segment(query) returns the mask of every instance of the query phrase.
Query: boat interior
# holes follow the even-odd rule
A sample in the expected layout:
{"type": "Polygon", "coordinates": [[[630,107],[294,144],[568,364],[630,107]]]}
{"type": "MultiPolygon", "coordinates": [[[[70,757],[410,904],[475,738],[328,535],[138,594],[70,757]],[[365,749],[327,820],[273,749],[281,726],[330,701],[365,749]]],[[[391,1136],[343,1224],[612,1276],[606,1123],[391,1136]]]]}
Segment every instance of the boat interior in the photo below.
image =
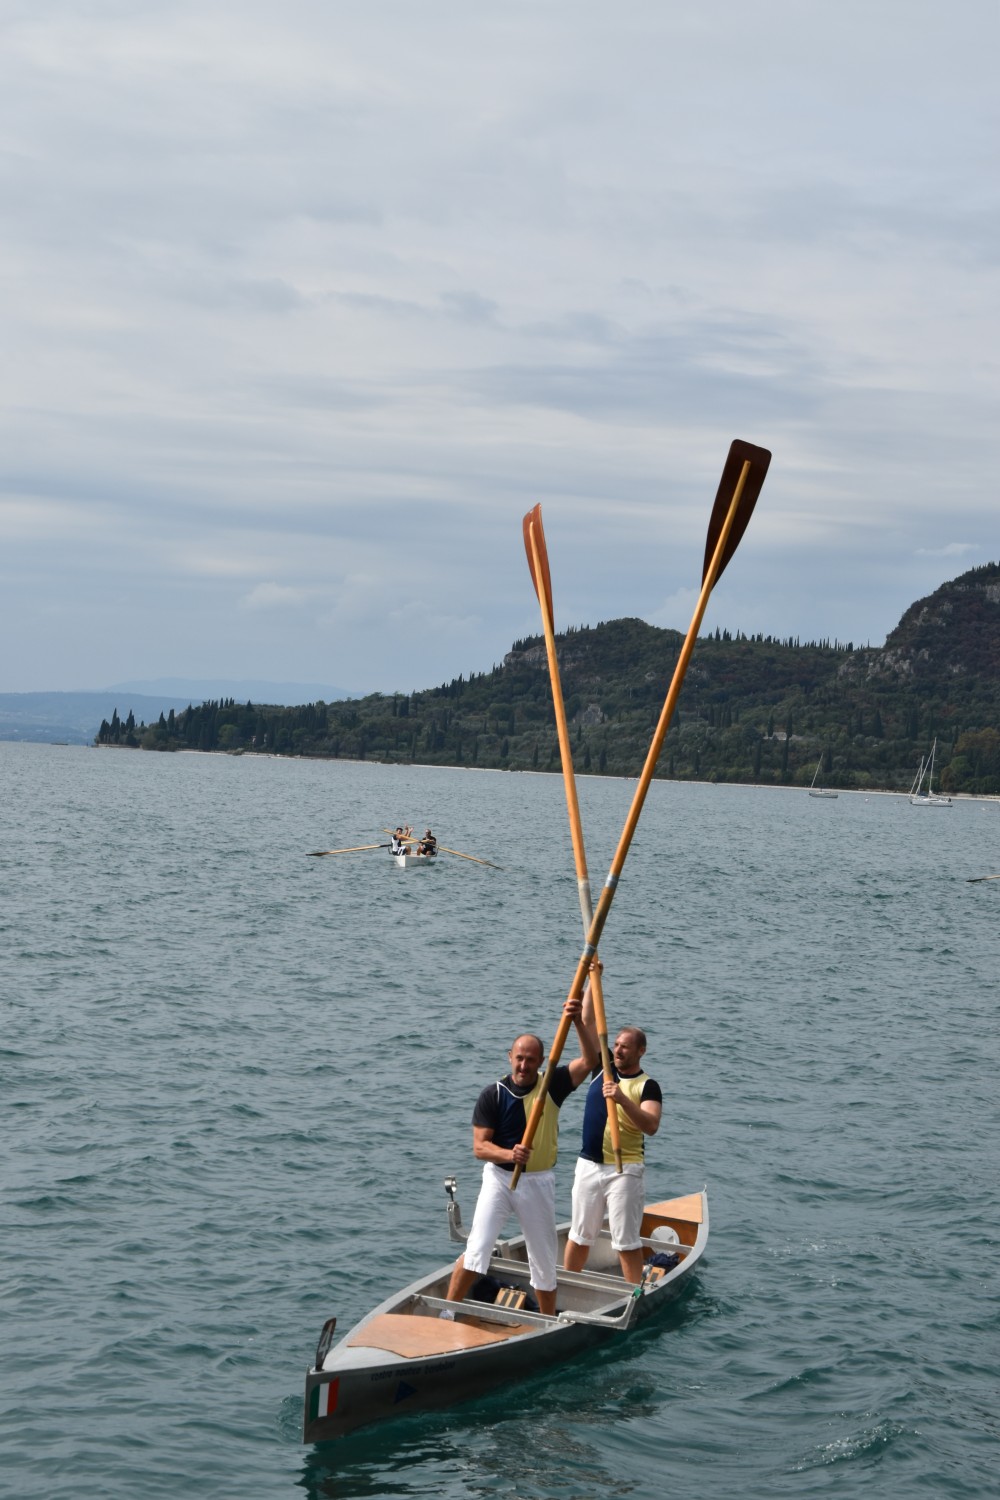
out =
{"type": "MultiPolygon", "coordinates": [[[[623,1279],[606,1225],[582,1272],[559,1270],[557,1313],[551,1318],[534,1309],[523,1237],[497,1241],[488,1276],[503,1289],[495,1301],[466,1300],[459,1304],[446,1300],[450,1266],[402,1299],[393,1311],[376,1315],[355,1329],[344,1342],[349,1346],[386,1349],[403,1357],[423,1357],[505,1341],[558,1325],[562,1314],[571,1314],[573,1323],[585,1322],[611,1329],[627,1327],[634,1314],[635,1287],[623,1279]]],[[[682,1262],[694,1248],[702,1215],[700,1194],[648,1206],[642,1220],[642,1243],[650,1258],[665,1252],[682,1262]]],[[[648,1289],[667,1274],[664,1268],[653,1266],[648,1271],[645,1284],[648,1289]]],[[[564,1249],[568,1225],[560,1225],[560,1257],[564,1249]]]]}
{"type": "MultiPolygon", "coordinates": [[[[596,1314],[602,1321],[613,1322],[627,1313],[634,1287],[622,1277],[618,1257],[612,1247],[610,1230],[606,1221],[597,1242],[592,1246],[585,1269],[580,1272],[571,1272],[561,1267],[569,1225],[559,1225],[558,1309],[575,1313],[596,1314]]],[[[695,1246],[702,1215],[701,1196],[693,1195],[646,1206],[641,1227],[642,1245],[647,1261],[658,1254],[668,1252],[683,1260],[695,1246]]],[[[498,1241],[489,1274],[502,1283],[509,1282],[530,1295],[526,1247],[522,1236],[498,1241]]],[[[662,1268],[652,1267],[647,1272],[647,1284],[663,1277],[662,1268]]],[[[488,1307],[491,1316],[502,1309],[493,1304],[488,1307]]],[[[552,1321],[537,1313],[543,1323],[552,1321]]]]}

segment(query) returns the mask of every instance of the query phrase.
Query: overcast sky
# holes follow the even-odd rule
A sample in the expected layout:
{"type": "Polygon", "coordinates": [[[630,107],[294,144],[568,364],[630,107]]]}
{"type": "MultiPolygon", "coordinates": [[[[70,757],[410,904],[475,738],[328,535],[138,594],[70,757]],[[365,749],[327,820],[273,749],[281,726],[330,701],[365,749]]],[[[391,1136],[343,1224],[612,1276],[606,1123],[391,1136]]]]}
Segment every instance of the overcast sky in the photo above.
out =
{"type": "Polygon", "coordinates": [[[698,588],[707,519],[731,438],[770,447],[772,467],[753,521],[710,606],[705,627],[880,643],[912,601],[972,566],[997,559],[1000,10],[994,0],[697,0],[515,0],[487,5],[470,0],[147,0],[7,0],[0,53],[2,392],[0,443],[0,691],[95,688],[124,679],[170,677],[317,681],[356,691],[424,687],[498,662],[514,638],[540,628],[520,535],[523,512],[542,501],[559,628],[627,615],[686,630],[698,588]]]}

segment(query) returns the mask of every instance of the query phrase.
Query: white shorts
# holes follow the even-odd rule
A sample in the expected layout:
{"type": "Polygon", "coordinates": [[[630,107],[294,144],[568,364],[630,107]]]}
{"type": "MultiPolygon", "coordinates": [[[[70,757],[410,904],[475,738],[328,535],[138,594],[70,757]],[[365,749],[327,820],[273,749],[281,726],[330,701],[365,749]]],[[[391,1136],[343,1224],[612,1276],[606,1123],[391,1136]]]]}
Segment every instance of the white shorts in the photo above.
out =
{"type": "Polygon", "coordinates": [[[553,1291],[557,1285],[557,1240],[555,1220],[555,1174],[553,1169],[533,1173],[523,1172],[514,1191],[510,1187],[511,1174],[492,1163],[485,1163],[483,1177],[463,1260],[466,1269],[484,1275],[488,1273],[495,1241],[511,1212],[516,1214],[525,1237],[532,1288],[538,1291],[553,1291]]]}
{"type": "Polygon", "coordinates": [[[580,1245],[591,1246],[600,1234],[606,1210],[609,1221],[613,1249],[617,1251],[635,1250],[641,1247],[641,1224],[644,1207],[644,1164],[626,1162],[620,1175],[614,1165],[600,1165],[580,1156],[577,1160],[572,1193],[572,1220],[568,1238],[580,1245]]]}

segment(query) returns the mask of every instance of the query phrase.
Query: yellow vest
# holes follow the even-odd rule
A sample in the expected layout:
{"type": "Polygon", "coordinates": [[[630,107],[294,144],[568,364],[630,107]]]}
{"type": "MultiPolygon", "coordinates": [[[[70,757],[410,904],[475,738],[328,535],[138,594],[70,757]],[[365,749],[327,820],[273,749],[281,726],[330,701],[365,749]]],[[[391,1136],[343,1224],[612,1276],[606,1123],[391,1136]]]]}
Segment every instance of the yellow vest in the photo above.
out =
{"type": "MultiPolygon", "coordinates": [[[[547,1095],[538,1128],[535,1134],[529,1162],[525,1170],[529,1173],[542,1171],[554,1167],[557,1159],[559,1118],[560,1110],[547,1095]]],[[[533,1089],[522,1100],[524,1106],[526,1122],[530,1118],[532,1109],[542,1083],[541,1074],[533,1089]]]]}
{"type": "MultiPolygon", "coordinates": [[[[622,1157],[622,1163],[642,1163],[644,1159],[645,1135],[632,1122],[619,1104],[617,1111],[622,1157]]],[[[620,1090],[635,1104],[640,1104],[643,1088],[649,1076],[641,1072],[634,1077],[620,1077],[618,1081],[620,1090]]],[[[606,1126],[603,1147],[605,1162],[612,1163],[614,1159],[610,1129],[606,1126]]]]}

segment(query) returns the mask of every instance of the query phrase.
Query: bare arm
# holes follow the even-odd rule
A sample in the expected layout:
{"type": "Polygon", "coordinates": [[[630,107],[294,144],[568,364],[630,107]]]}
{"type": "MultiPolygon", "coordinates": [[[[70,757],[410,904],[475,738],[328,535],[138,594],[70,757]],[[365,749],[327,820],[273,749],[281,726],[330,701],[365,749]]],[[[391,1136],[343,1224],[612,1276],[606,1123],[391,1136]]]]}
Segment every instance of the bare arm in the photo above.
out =
{"type": "Polygon", "coordinates": [[[647,1135],[654,1136],[659,1127],[662,1110],[662,1102],[649,1100],[637,1104],[621,1091],[617,1083],[606,1081],[602,1090],[606,1098],[612,1098],[633,1125],[647,1135]]]}
{"type": "Polygon", "coordinates": [[[531,1149],[519,1143],[512,1148],[501,1147],[493,1143],[494,1130],[490,1127],[473,1126],[473,1155],[480,1160],[502,1166],[511,1166],[517,1163],[525,1165],[530,1157],[531,1149]]]}
{"type": "MultiPolygon", "coordinates": [[[[570,1016],[576,1028],[579,1041],[580,1053],[568,1066],[574,1089],[600,1065],[600,1055],[592,1022],[592,1009],[590,1027],[586,1024],[584,1010],[586,1001],[567,999],[564,1006],[564,1013],[570,1016]]],[[[590,990],[588,984],[586,993],[590,990]]]]}
{"type": "MultiPolygon", "coordinates": [[[[590,1037],[594,1050],[598,1053],[596,1067],[600,1060],[600,1055],[594,1008],[593,996],[590,977],[588,977],[584,989],[582,1005],[581,1020],[590,1037]]],[[[590,965],[592,971],[596,966],[603,971],[603,964],[597,959],[593,959],[590,965]]]]}

